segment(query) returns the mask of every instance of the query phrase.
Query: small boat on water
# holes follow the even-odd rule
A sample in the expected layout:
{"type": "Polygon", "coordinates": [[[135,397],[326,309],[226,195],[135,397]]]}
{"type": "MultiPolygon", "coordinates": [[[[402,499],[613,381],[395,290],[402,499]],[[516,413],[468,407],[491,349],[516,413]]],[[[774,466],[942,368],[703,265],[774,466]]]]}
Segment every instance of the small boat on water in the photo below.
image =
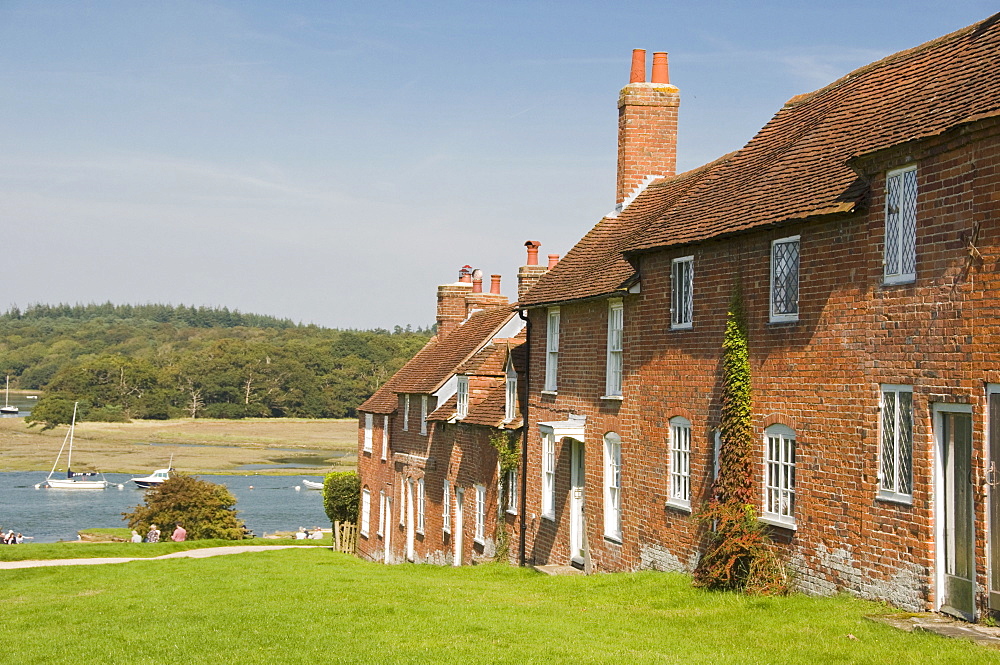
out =
{"type": "Polygon", "coordinates": [[[317,482],[306,479],[303,479],[302,484],[304,486],[308,489],[322,490],[324,485],[322,482],[317,482]]]}
{"type": "Polygon", "coordinates": [[[6,380],[5,398],[5,402],[4,406],[0,407],[0,414],[19,414],[19,407],[15,406],[9,404],[9,375],[7,375],[6,380]]]}
{"type": "Polygon", "coordinates": [[[78,403],[74,403],[72,422],[52,468],[44,484],[49,488],[58,489],[106,489],[109,483],[100,472],[73,472],[71,467],[72,463],[73,441],[78,403]],[[53,478],[63,451],[68,448],[66,478],[53,478]],[[95,479],[98,475],[102,476],[100,480],[95,479]]]}
{"type": "Polygon", "coordinates": [[[170,474],[173,469],[171,467],[166,469],[158,469],[151,474],[144,477],[133,478],[130,480],[142,489],[147,489],[158,486],[170,478],[170,474]]]}

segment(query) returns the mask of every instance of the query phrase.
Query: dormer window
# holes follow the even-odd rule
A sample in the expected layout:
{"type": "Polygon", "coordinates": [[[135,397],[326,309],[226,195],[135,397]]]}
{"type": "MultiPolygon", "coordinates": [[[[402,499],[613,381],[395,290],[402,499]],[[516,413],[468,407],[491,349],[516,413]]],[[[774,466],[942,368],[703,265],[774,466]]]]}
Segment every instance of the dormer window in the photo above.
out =
{"type": "Polygon", "coordinates": [[[457,411],[456,415],[460,420],[468,415],[469,401],[469,381],[468,376],[462,375],[457,377],[457,406],[456,404],[457,411]]]}
{"type": "Polygon", "coordinates": [[[511,422],[516,418],[518,413],[517,396],[517,373],[512,363],[508,363],[506,374],[506,389],[505,412],[505,422],[511,422]]]}

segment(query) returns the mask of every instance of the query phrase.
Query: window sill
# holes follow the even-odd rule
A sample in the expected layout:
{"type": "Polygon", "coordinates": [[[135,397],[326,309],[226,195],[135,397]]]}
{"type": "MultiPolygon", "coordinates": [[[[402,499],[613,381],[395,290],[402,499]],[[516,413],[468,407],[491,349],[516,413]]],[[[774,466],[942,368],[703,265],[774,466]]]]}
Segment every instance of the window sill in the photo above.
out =
{"type": "Polygon", "coordinates": [[[689,330],[693,329],[693,323],[686,323],[682,324],[673,324],[670,326],[670,330],[674,331],[689,330]]]}
{"type": "Polygon", "coordinates": [[[774,316],[772,315],[769,319],[768,323],[772,325],[789,324],[793,324],[799,322],[799,315],[789,316],[774,316]]]}
{"type": "Polygon", "coordinates": [[[692,511],[690,501],[686,501],[678,499],[668,499],[665,503],[665,508],[681,511],[690,514],[692,511]]]}
{"type": "Polygon", "coordinates": [[[473,541],[474,543],[479,545],[485,547],[485,542],[483,538],[474,538],[473,541]]]}
{"type": "Polygon", "coordinates": [[[516,510],[511,510],[509,509],[505,511],[505,514],[515,516],[518,514],[516,510]]]}
{"type": "Polygon", "coordinates": [[[372,449],[363,449],[362,453],[371,456],[373,453],[372,449]]]}
{"type": "Polygon", "coordinates": [[[555,396],[558,394],[556,390],[552,390],[547,389],[540,391],[540,394],[543,395],[555,396]]]}
{"type": "Polygon", "coordinates": [[[773,515],[764,514],[759,517],[758,520],[763,523],[768,525],[793,531],[797,531],[797,525],[794,519],[773,515]]]}
{"type": "Polygon", "coordinates": [[[623,401],[623,395],[605,395],[600,397],[601,400],[616,401],[623,401]]]}
{"type": "Polygon", "coordinates": [[[607,542],[612,543],[618,545],[622,545],[623,543],[622,538],[620,534],[616,535],[609,534],[605,534],[603,539],[607,542]]]}
{"type": "Polygon", "coordinates": [[[540,518],[553,522],[555,522],[555,517],[554,513],[543,513],[540,518]]]}
{"type": "Polygon", "coordinates": [[[910,275],[886,276],[883,277],[883,286],[892,286],[912,284],[915,283],[915,273],[910,275]]]}
{"type": "Polygon", "coordinates": [[[369,534],[367,533],[359,533],[360,536],[365,539],[369,539],[369,534]]]}
{"type": "Polygon", "coordinates": [[[892,503],[909,506],[913,506],[913,499],[912,495],[903,494],[884,490],[879,490],[876,496],[876,499],[883,502],[892,503]]]}

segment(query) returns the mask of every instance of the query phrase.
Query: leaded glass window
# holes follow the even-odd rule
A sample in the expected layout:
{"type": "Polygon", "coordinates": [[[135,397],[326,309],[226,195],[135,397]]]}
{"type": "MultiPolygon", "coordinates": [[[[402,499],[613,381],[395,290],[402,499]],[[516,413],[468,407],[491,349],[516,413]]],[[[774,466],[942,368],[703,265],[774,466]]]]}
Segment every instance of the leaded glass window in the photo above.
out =
{"type": "Polygon", "coordinates": [[[799,277],[799,236],[773,241],[771,251],[771,321],[794,320],[798,319],[799,277]]]}
{"type": "Polygon", "coordinates": [[[885,236],[884,276],[887,283],[912,281],[915,277],[915,235],[917,194],[916,165],[889,172],[886,179],[885,236]]]}
{"type": "Polygon", "coordinates": [[[912,386],[883,386],[882,390],[880,489],[891,494],[912,495],[912,453],[913,419],[912,386]]]}
{"type": "Polygon", "coordinates": [[[671,324],[673,328],[684,328],[691,327],[693,320],[693,256],[673,260],[672,265],[671,300],[671,324]]]}

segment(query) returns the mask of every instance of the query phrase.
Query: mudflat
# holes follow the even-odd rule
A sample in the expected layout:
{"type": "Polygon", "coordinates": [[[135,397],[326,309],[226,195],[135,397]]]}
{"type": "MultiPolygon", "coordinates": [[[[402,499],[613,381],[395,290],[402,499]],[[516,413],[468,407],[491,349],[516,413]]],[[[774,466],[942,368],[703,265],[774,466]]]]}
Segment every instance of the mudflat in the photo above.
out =
{"type": "MultiPolygon", "coordinates": [[[[164,468],[173,454],[173,466],[180,471],[192,473],[229,473],[247,465],[284,464],[284,468],[267,471],[277,473],[320,475],[330,470],[350,470],[356,466],[357,436],[357,419],[256,419],[234,420],[208,419],[174,419],[125,423],[78,422],[75,429],[73,466],[75,470],[96,470],[113,473],[148,473],[157,468],[164,468]]],[[[29,429],[22,418],[0,418],[0,471],[49,471],[69,429],[66,424],[44,432],[37,426],[29,429]]],[[[65,456],[59,468],[65,468],[65,456]]]]}

